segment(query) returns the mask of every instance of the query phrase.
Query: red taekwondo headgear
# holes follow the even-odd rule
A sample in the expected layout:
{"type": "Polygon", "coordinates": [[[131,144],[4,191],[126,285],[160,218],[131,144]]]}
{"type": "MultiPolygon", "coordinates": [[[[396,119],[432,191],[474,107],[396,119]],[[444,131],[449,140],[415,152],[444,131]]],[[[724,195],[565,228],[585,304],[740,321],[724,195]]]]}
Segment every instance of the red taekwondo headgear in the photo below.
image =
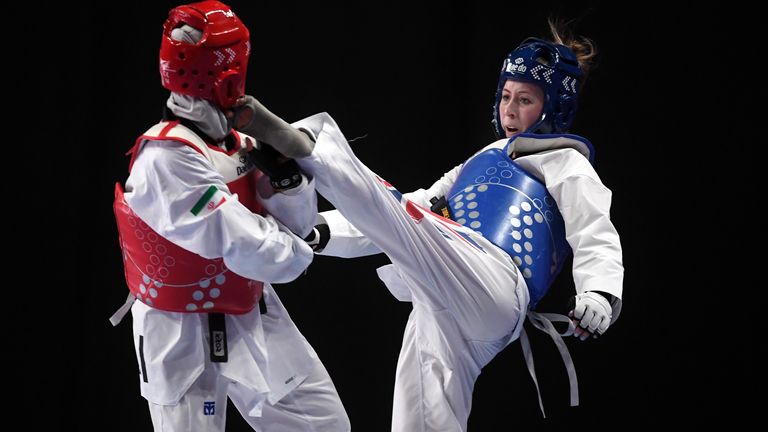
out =
{"type": "Polygon", "coordinates": [[[203,1],[177,7],[171,10],[164,26],[160,52],[160,72],[163,87],[177,93],[206,99],[223,109],[231,108],[237,99],[245,94],[245,81],[250,50],[249,31],[229,7],[219,1],[203,1]],[[172,39],[171,34],[174,29],[181,27],[186,24],[202,32],[200,40],[196,44],[172,39]]]}

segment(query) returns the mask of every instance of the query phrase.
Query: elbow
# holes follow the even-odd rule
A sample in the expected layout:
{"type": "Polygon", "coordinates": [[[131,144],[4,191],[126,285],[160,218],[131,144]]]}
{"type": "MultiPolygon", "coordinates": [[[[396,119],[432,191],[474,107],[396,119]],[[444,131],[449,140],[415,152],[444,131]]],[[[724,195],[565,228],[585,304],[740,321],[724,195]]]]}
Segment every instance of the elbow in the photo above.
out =
{"type": "Polygon", "coordinates": [[[312,250],[306,243],[295,237],[282,233],[278,238],[267,239],[257,244],[246,238],[233,238],[228,242],[228,246],[223,254],[224,263],[231,270],[242,277],[268,283],[285,283],[297,279],[310,264],[313,258],[312,250]]]}
{"type": "Polygon", "coordinates": [[[304,242],[294,237],[288,244],[280,245],[283,247],[277,248],[269,248],[269,256],[256,266],[260,267],[257,271],[260,281],[271,283],[288,283],[298,278],[307,268],[311,264],[313,257],[313,253],[310,247],[304,242]]]}

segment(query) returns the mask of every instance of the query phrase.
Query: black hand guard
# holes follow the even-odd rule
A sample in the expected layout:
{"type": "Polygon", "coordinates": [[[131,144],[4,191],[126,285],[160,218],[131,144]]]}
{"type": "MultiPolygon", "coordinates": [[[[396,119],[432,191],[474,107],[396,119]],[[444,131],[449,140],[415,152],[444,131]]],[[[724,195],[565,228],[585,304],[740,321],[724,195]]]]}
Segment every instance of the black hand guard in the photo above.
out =
{"type": "Polygon", "coordinates": [[[268,144],[260,142],[258,148],[255,148],[248,153],[249,160],[260,170],[270,178],[270,182],[273,188],[277,191],[282,191],[294,188],[300,184],[302,180],[301,170],[295,160],[284,156],[278,152],[268,144]]]}

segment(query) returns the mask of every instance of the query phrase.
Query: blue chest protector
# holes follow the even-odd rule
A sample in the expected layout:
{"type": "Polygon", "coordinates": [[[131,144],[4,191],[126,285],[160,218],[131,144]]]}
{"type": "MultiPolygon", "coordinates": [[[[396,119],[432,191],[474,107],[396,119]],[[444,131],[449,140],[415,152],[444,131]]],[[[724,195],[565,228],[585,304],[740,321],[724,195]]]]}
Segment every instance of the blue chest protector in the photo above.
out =
{"type": "Polygon", "coordinates": [[[465,163],[447,197],[453,219],[458,223],[472,228],[511,256],[526,280],[530,296],[530,308],[534,309],[562,268],[563,263],[571,251],[565,237],[564,222],[555,202],[542,182],[524,170],[507,155],[508,143],[504,149],[488,149],[476,155],[465,163]]]}

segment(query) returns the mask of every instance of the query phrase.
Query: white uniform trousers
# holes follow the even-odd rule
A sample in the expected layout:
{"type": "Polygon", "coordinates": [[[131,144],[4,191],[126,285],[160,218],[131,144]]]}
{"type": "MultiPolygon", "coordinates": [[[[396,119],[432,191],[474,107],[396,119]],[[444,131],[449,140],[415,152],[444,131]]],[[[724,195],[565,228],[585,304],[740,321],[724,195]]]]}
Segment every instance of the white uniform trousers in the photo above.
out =
{"type": "Polygon", "coordinates": [[[465,431],[470,410],[473,386],[482,367],[520,333],[527,309],[529,297],[524,279],[508,255],[474,231],[442,218],[400,197],[397,191],[365,166],[354,154],[332,118],[326,114],[319,114],[296,123],[316,134],[317,143],[312,155],[298,161],[302,168],[315,178],[317,190],[327,199],[358,229],[387,255],[394,264],[380,269],[379,273],[390,289],[399,299],[413,301],[413,309],[406,327],[397,369],[393,407],[392,430],[398,432],[465,431]]]}

